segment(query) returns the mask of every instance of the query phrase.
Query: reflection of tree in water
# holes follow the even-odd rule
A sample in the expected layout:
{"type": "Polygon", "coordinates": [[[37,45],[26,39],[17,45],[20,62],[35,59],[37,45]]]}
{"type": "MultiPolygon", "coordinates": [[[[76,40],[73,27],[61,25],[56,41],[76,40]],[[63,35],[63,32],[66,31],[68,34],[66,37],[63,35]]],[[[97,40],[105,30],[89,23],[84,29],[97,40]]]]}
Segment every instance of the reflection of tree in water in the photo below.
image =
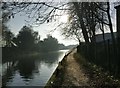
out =
{"type": "Polygon", "coordinates": [[[2,78],[2,86],[6,86],[7,81],[11,79],[13,78],[11,77],[13,77],[15,73],[14,69],[10,68],[8,68],[5,73],[7,73],[3,75],[2,78]]]}
{"type": "Polygon", "coordinates": [[[33,71],[35,68],[35,63],[34,59],[29,58],[26,58],[19,60],[17,67],[21,76],[23,76],[23,78],[27,79],[31,79],[33,75],[33,71]]]}
{"type": "MultiPolygon", "coordinates": [[[[19,73],[23,80],[27,82],[27,81],[31,81],[29,80],[34,78],[34,73],[39,73],[39,72],[41,68],[40,66],[43,64],[45,64],[45,66],[50,67],[51,67],[55,64],[54,63],[58,62],[59,58],[63,52],[51,52],[47,53],[42,53],[38,55],[30,57],[27,57],[27,56],[23,58],[18,58],[14,59],[19,63],[15,64],[18,65],[12,68],[15,70],[11,70],[9,69],[10,72],[7,72],[10,74],[4,75],[8,78],[6,80],[4,76],[4,79],[7,81],[9,81],[9,79],[15,72],[17,69],[19,72],[19,73]]],[[[12,60],[13,59],[9,60],[12,61],[12,60]]],[[[6,84],[7,83],[3,84],[6,85],[6,84]]]]}
{"type": "Polygon", "coordinates": [[[42,55],[42,60],[45,64],[47,67],[51,67],[55,65],[56,64],[58,64],[59,60],[59,58],[64,58],[62,57],[64,54],[64,52],[60,52],[56,51],[57,52],[53,52],[47,53],[42,55]]]}

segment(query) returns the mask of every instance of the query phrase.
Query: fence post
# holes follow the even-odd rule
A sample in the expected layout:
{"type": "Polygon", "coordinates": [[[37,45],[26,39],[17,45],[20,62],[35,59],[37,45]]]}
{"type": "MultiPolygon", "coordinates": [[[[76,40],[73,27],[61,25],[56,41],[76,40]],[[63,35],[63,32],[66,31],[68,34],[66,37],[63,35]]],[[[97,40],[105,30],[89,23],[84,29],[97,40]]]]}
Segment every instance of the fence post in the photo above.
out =
{"type": "Polygon", "coordinates": [[[110,64],[111,66],[110,55],[110,40],[108,38],[107,45],[107,55],[108,63],[108,67],[109,71],[111,71],[111,67],[110,64]]]}
{"type": "Polygon", "coordinates": [[[119,55],[120,51],[120,37],[117,38],[117,44],[116,42],[117,47],[116,45],[117,49],[116,53],[117,55],[116,54],[117,61],[117,70],[116,75],[120,73],[120,53],[119,55]]]}

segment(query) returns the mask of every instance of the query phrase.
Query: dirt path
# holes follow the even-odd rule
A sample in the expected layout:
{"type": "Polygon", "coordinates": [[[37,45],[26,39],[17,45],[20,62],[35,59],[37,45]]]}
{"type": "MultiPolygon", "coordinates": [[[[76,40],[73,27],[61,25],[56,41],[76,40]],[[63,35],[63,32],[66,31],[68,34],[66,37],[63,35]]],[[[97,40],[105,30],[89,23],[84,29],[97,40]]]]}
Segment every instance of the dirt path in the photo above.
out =
{"type": "Polygon", "coordinates": [[[89,86],[88,82],[89,80],[89,79],[85,74],[82,69],[83,68],[79,66],[81,65],[77,63],[73,55],[76,51],[76,49],[68,55],[65,59],[66,59],[66,63],[65,72],[64,78],[61,86],[63,87],[66,86],[89,86]]]}
{"type": "Polygon", "coordinates": [[[71,50],[73,51],[68,53],[70,54],[65,55],[65,56],[62,61],[63,62],[60,62],[58,67],[54,73],[54,74],[48,82],[45,88],[75,88],[73,87],[78,88],[76,87],[81,88],[104,88],[102,87],[107,88],[120,88],[120,81],[114,77],[112,76],[107,72],[105,72],[105,70],[92,63],[89,63],[85,60],[84,62],[84,58],[83,58],[79,56],[77,57],[76,49],[73,49],[75,50],[71,50]]]}

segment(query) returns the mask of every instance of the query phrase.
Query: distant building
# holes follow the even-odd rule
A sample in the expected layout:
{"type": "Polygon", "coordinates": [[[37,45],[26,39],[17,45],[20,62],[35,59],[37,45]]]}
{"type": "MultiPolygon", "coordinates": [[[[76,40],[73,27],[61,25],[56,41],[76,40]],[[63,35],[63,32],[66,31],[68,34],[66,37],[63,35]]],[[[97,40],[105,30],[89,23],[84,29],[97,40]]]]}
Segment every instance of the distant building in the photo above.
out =
{"type": "MultiPolygon", "coordinates": [[[[96,42],[102,42],[103,40],[103,34],[97,34],[96,37],[96,42]]],[[[111,34],[112,33],[106,33],[104,34],[105,40],[106,40],[110,39],[108,40],[112,41],[111,34]]],[[[115,39],[117,37],[117,33],[115,31],[114,33],[115,39]]]]}
{"type": "Polygon", "coordinates": [[[7,47],[5,46],[10,47],[18,47],[17,44],[12,41],[11,40],[9,45],[6,45],[6,41],[0,40],[0,47],[7,47]]]}

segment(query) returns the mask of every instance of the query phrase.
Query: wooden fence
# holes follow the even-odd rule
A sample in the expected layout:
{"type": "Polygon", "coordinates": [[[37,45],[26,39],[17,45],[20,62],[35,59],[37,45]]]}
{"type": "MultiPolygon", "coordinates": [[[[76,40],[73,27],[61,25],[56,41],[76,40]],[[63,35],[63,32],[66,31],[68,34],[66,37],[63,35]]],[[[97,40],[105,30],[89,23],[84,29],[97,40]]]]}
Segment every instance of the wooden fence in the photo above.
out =
{"type": "Polygon", "coordinates": [[[82,55],[89,61],[103,67],[104,68],[114,75],[117,76],[118,76],[118,75],[120,72],[120,38],[116,39],[116,41],[114,44],[111,40],[107,40],[103,42],[95,43],[88,43],[90,44],[83,43],[77,47],[77,51],[82,55]]]}

